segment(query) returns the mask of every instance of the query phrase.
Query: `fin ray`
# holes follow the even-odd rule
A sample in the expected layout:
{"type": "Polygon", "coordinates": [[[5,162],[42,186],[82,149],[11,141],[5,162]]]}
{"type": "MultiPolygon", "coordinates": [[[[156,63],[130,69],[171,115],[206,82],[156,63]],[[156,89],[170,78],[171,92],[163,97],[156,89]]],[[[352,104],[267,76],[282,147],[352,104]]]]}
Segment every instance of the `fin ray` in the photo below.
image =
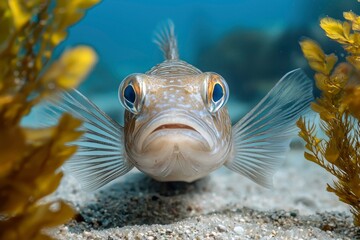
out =
{"type": "Polygon", "coordinates": [[[285,154],[289,146],[291,138],[296,135],[297,128],[295,123],[299,117],[309,109],[310,103],[313,99],[312,90],[312,82],[304,73],[301,69],[296,69],[286,74],[254,108],[243,118],[233,126],[233,142],[234,140],[233,158],[226,162],[225,166],[234,171],[246,176],[262,186],[268,187],[272,187],[272,176],[285,159],[285,154]]]}
{"type": "Polygon", "coordinates": [[[163,53],[166,60],[178,60],[179,58],[178,50],[177,41],[174,30],[174,25],[173,23],[170,19],[166,24],[155,33],[154,41],[155,45],[156,43],[160,49],[163,53]]]}
{"type": "MultiPolygon", "coordinates": [[[[63,112],[67,112],[83,121],[83,125],[78,129],[84,131],[84,135],[78,140],[69,144],[78,146],[78,151],[65,165],[65,170],[67,170],[78,179],[83,189],[89,191],[97,190],[115,179],[125,174],[131,170],[133,166],[126,158],[124,151],[124,140],[123,127],[111,118],[77,90],[70,92],[59,93],[56,99],[51,99],[46,106],[45,113],[49,119],[56,120],[63,112]]],[[[50,125],[47,121],[46,125],[50,125]]]]}

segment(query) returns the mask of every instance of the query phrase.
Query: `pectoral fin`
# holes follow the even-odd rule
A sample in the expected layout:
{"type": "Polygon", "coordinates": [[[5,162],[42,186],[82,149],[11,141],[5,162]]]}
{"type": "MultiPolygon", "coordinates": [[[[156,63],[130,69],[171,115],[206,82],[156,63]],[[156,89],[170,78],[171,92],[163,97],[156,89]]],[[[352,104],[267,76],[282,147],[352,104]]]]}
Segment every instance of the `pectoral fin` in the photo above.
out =
{"type": "Polygon", "coordinates": [[[267,187],[272,187],[272,177],[285,158],[285,154],[288,149],[291,138],[295,136],[297,132],[296,122],[300,116],[306,113],[313,98],[312,89],[313,91],[312,82],[304,73],[301,69],[296,69],[286,74],[260,102],[249,113],[233,126],[232,135],[233,133],[234,147],[233,157],[225,165],[230,169],[246,176],[261,185],[267,187]]]}
{"type": "Polygon", "coordinates": [[[95,190],[105,185],[115,179],[125,174],[131,170],[134,166],[125,158],[124,149],[124,138],[123,127],[102,111],[93,103],[79,92],[76,89],[71,92],[67,92],[59,94],[59,98],[50,102],[46,107],[47,116],[55,119],[65,111],[80,119],[84,122],[80,130],[85,132],[83,136],[77,141],[71,144],[78,146],[78,150],[74,157],[66,163],[65,168],[79,180],[83,188],[90,191],[95,190]]]}

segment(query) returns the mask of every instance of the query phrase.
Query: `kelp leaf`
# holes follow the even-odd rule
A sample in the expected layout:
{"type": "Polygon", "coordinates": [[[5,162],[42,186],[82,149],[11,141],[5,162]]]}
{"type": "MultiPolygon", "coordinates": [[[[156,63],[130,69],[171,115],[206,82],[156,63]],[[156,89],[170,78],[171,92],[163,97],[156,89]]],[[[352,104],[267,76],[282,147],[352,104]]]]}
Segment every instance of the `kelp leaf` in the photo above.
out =
{"type": "Polygon", "coordinates": [[[37,134],[30,137],[32,141],[27,142],[32,145],[32,150],[25,157],[26,161],[23,165],[21,175],[23,179],[33,179],[37,181],[36,179],[40,178],[42,173],[46,177],[50,173],[55,175],[56,170],[62,165],[64,161],[70,157],[77,150],[72,146],[68,146],[67,143],[75,140],[83,134],[76,129],[81,125],[81,121],[73,117],[68,114],[64,114],[60,119],[58,125],[53,128],[45,129],[39,132],[33,131],[29,131],[37,134]]]}
{"type": "Polygon", "coordinates": [[[0,96],[0,110],[2,106],[10,103],[14,100],[14,97],[10,95],[2,95],[4,96],[0,96]]]}
{"type": "Polygon", "coordinates": [[[315,76],[315,81],[316,85],[320,90],[325,92],[329,91],[330,87],[329,86],[329,80],[330,82],[329,76],[326,75],[322,73],[316,73],[315,76]]]}
{"type": "MultiPolygon", "coordinates": [[[[1,182],[0,193],[1,191],[0,200],[1,201],[0,208],[0,215],[5,216],[14,216],[20,214],[24,211],[26,205],[29,204],[28,197],[31,192],[34,188],[28,183],[24,184],[24,183],[15,179],[13,180],[4,180],[1,182]]],[[[1,226],[1,220],[0,223],[1,226]]]]}
{"type": "Polygon", "coordinates": [[[25,137],[20,127],[0,127],[1,136],[0,139],[0,151],[1,155],[0,160],[0,177],[4,177],[11,172],[12,169],[15,168],[18,163],[22,158],[22,154],[18,154],[24,152],[26,147],[25,143],[25,137]]]}
{"type": "Polygon", "coordinates": [[[329,74],[335,65],[338,60],[337,56],[334,54],[329,54],[331,55],[326,55],[326,68],[325,73],[328,74],[329,74]]]}
{"type": "Polygon", "coordinates": [[[339,63],[333,71],[331,75],[331,80],[336,83],[340,85],[338,86],[343,90],[347,83],[351,73],[353,69],[352,68],[350,64],[346,63],[342,62],[344,63],[339,63]]]}
{"type": "Polygon", "coordinates": [[[310,39],[305,39],[299,42],[303,53],[309,64],[312,69],[323,74],[328,75],[337,61],[337,58],[335,54],[325,55],[325,54],[321,48],[318,43],[310,39]]]}
{"type": "Polygon", "coordinates": [[[313,154],[306,152],[304,152],[304,157],[308,160],[314,162],[318,162],[316,158],[313,154]]]}
{"type": "Polygon", "coordinates": [[[76,6],[76,8],[85,9],[87,9],[91,7],[100,2],[100,0],[73,0],[72,3],[72,4],[76,6]]]}
{"type": "Polygon", "coordinates": [[[347,109],[348,109],[351,114],[360,121],[360,86],[354,87],[353,85],[352,87],[348,87],[346,90],[346,94],[344,96],[344,100],[342,104],[342,108],[347,109]]]}
{"type": "Polygon", "coordinates": [[[36,187],[37,189],[36,194],[37,192],[36,198],[39,199],[52,193],[57,189],[60,183],[63,176],[63,173],[61,172],[54,174],[55,173],[49,171],[48,174],[45,173],[37,178],[36,181],[36,187]]]}
{"type": "Polygon", "coordinates": [[[356,31],[359,31],[360,29],[360,17],[353,12],[351,11],[347,12],[344,12],[343,14],[344,18],[352,23],[352,29],[356,31]]]}
{"type": "Polygon", "coordinates": [[[306,39],[299,42],[302,49],[304,55],[309,61],[324,62],[325,60],[325,55],[319,44],[314,41],[310,39],[306,39]]]}
{"type": "Polygon", "coordinates": [[[24,1],[20,0],[10,0],[9,2],[8,0],[9,7],[13,16],[14,24],[17,30],[18,29],[19,29],[30,20],[31,14],[26,7],[24,1]]]}
{"type": "Polygon", "coordinates": [[[56,226],[65,222],[72,218],[74,215],[74,210],[69,206],[62,201],[50,203],[41,205],[32,210],[29,215],[27,219],[24,219],[23,225],[25,229],[33,229],[34,232],[40,232],[41,228],[47,227],[47,228],[56,226]]]}
{"type": "Polygon", "coordinates": [[[69,220],[74,214],[74,210],[62,201],[55,202],[41,205],[31,208],[23,214],[10,219],[5,222],[0,222],[0,229],[3,229],[0,233],[0,239],[51,239],[44,234],[41,230],[45,227],[53,227],[63,223],[69,220]]]}
{"type": "Polygon", "coordinates": [[[56,139],[56,143],[59,145],[63,145],[67,143],[67,142],[71,142],[79,138],[83,133],[83,132],[76,130],[81,126],[82,122],[82,121],[78,119],[67,113],[63,114],[59,121],[57,128],[56,139]]]}
{"type": "Polygon", "coordinates": [[[360,70],[360,57],[358,56],[350,56],[346,57],[347,61],[353,65],[357,70],[360,70]]]}
{"type": "Polygon", "coordinates": [[[36,146],[40,146],[44,144],[44,142],[48,141],[49,138],[54,135],[55,127],[49,127],[45,128],[35,128],[37,129],[31,128],[24,128],[24,133],[26,137],[27,142],[32,143],[30,144],[36,147],[36,146]]]}
{"type": "Polygon", "coordinates": [[[79,120],[66,115],[60,119],[58,125],[49,128],[39,129],[24,128],[21,124],[22,117],[29,113],[32,107],[46,97],[60,90],[66,90],[77,86],[86,76],[97,60],[95,52],[89,48],[83,47],[76,48],[64,53],[59,59],[51,64],[51,56],[57,44],[65,38],[69,25],[74,24],[84,16],[86,8],[93,6],[98,0],[47,1],[33,0],[7,0],[0,3],[0,150],[0,239],[50,239],[43,231],[43,227],[52,227],[63,223],[73,215],[73,210],[64,203],[40,205],[40,201],[43,197],[55,191],[61,180],[63,173],[58,168],[76,152],[76,147],[69,146],[69,142],[78,138],[82,133],[77,128],[82,124],[79,120]]]}
{"type": "Polygon", "coordinates": [[[97,60],[97,56],[94,50],[88,47],[84,46],[80,46],[73,49],[66,51],[61,57],[58,61],[54,62],[43,76],[41,80],[42,84],[46,84],[49,90],[56,88],[67,90],[74,88],[85,78],[95,64],[97,60]]]}
{"type": "Polygon", "coordinates": [[[340,154],[337,148],[337,143],[335,139],[333,138],[331,139],[330,139],[327,145],[325,152],[325,157],[327,161],[331,163],[336,165],[338,159],[340,154]]]}
{"type": "Polygon", "coordinates": [[[320,128],[326,137],[318,141],[313,127],[309,125],[305,125],[303,119],[299,119],[298,125],[300,129],[299,136],[305,140],[306,144],[306,149],[310,152],[305,152],[305,158],[310,161],[315,162],[337,178],[332,185],[327,184],[327,191],[332,192],[338,196],[339,200],[351,206],[351,211],[354,216],[354,225],[360,225],[360,161],[360,125],[359,121],[360,117],[360,89],[359,85],[349,85],[349,78],[358,79],[360,67],[360,37],[359,28],[360,18],[352,12],[344,12],[344,18],[350,22],[342,22],[328,17],[321,20],[320,25],[324,30],[327,36],[336,41],[346,50],[348,55],[346,59],[348,63],[340,63],[334,68],[338,58],[334,55],[324,55],[320,48],[316,43],[308,41],[308,48],[301,47],[310,65],[316,72],[315,76],[316,84],[321,91],[321,95],[312,105],[312,109],[320,115],[320,128]]]}
{"type": "MultiPolygon", "coordinates": [[[[57,31],[59,32],[56,32],[50,35],[50,39],[53,45],[55,45],[55,46],[62,42],[66,37],[67,36],[67,32],[63,32],[57,31]]],[[[46,53],[48,54],[47,57],[50,57],[51,52],[46,53]]]]}
{"type": "Polygon", "coordinates": [[[323,106],[314,102],[310,104],[312,105],[311,106],[312,110],[318,113],[319,113],[321,119],[325,121],[329,121],[335,118],[335,116],[327,109],[323,106]]]}
{"type": "MultiPolygon", "coordinates": [[[[9,11],[4,11],[2,17],[0,14],[0,54],[7,49],[7,47],[11,38],[11,34],[8,34],[13,32],[14,28],[13,24],[14,24],[12,17],[9,11]]],[[[1,11],[0,13],[1,15],[1,11]]]]}
{"type": "Polygon", "coordinates": [[[101,1],[99,0],[73,0],[71,1],[59,1],[54,9],[54,13],[59,17],[59,21],[55,20],[54,25],[58,26],[57,30],[49,35],[51,41],[54,46],[59,44],[60,42],[64,40],[67,35],[67,29],[72,25],[79,21],[84,15],[84,10],[89,8],[101,1]]]}
{"type": "Polygon", "coordinates": [[[328,37],[341,43],[348,43],[349,41],[350,29],[350,25],[346,22],[342,23],[342,22],[329,17],[328,17],[321,19],[320,24],[321,27],[325,32],[328,37]]]}
{"type": "Polygon", "coordinates": [[[323,72],[326,74],[325,63],[325,55],[320,46],[314,41],[309,39],[306,39],[299,42],[303,53],[306,59],[308,60],[310,67],[316,71],[323,72]]]}
{"type": "Polygon", "coordinates": [[[327,184],[327,186],[326,190],[329,192],[337,193],[335,192],[337,192],[335,188],[329,184],[327,184]]]}

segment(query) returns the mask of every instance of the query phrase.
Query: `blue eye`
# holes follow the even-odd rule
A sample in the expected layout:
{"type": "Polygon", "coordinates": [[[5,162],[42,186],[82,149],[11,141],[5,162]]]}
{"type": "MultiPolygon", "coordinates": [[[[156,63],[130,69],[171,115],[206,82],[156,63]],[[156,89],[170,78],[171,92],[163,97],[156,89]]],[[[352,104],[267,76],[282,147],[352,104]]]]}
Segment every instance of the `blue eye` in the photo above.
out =
{"type": "Polygon", "coordinates": [[[134,89],[132,85],[128,85],[124,90],[124,97],[129,103],[134,104],[136,98],[136,94],[134,89]]]}
{"type": "Polygon", "coordinates": [[[144,102],[145,96],[146,87],[145,80],[147,76],[143,74],[131,74],[123,80],[119,86],[118,93],[118,95],[120,102],[124,108],[133,114],[139,114],[142,108],[144,102]]]}
{"type": "Polygon", "coordinates": [[[228,99],[229,93],[229,89],[227,84],[225,80],[219,75],[215,73],[209,72],[203,74],[204,78],[203,87],[201,93],[204,103],[205,106],[211,114],[214,114],[225,105],[228,99]]]}
{"type": "Polygon", "coordinates": [[[214,102],[218,102],[224,95],[224,92],[222,86],[218,83],[216,83],[213,89],[212,99],[214,102]]]}

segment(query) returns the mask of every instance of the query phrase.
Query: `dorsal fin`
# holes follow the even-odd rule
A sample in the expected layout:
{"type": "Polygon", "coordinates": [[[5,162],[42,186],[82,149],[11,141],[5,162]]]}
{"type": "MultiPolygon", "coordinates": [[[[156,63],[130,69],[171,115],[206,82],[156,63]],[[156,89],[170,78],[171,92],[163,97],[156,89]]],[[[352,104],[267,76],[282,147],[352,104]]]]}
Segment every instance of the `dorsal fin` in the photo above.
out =
{"type": "Polygon", "coordinates": [[[168,22],[155,33],[154,43],[156,43],[159,47],[163,53],[166,60],[175,60],[179,59],[179,57],[177,45],[177,40],[174,31],[174,25],[173,23],[170,19],[168,22]]]}

